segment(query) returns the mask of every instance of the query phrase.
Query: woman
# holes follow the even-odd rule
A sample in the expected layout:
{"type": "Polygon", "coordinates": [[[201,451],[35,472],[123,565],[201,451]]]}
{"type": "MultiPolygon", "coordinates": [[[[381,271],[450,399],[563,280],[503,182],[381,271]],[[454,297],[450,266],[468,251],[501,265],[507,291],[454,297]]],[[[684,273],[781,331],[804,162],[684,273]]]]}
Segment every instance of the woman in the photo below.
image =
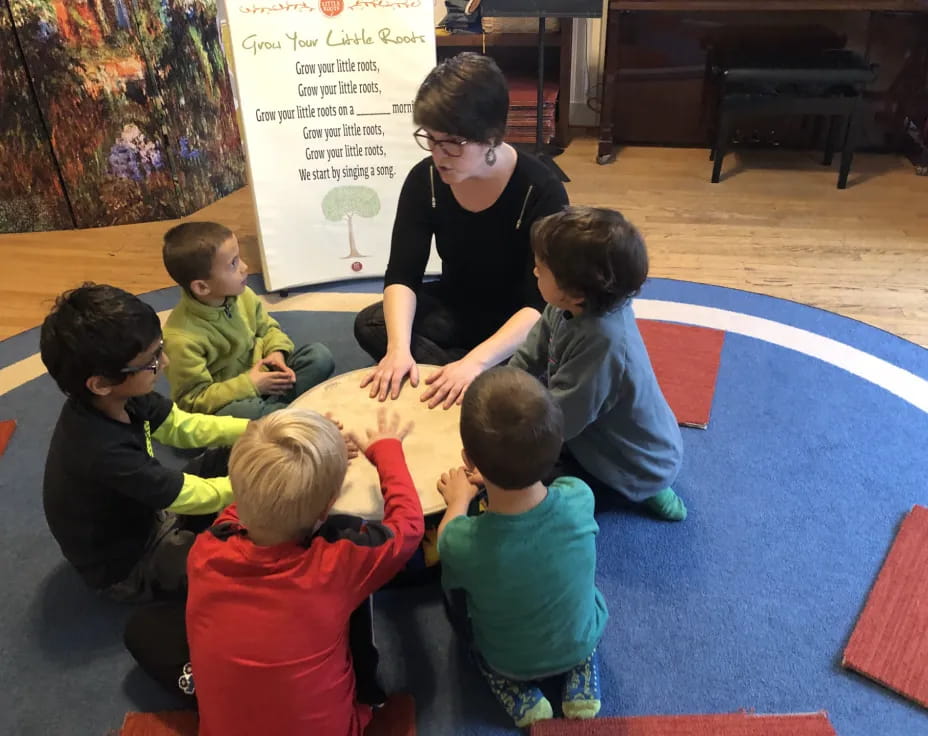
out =
{"type": "Polygon", "coordinates": [[[568,203],[563,184],[538,159],[519,152],[502,141],[509,107],[508,87],[494,60],[469,52],[450,58],[433,69],[419,88],[414,105],[415,139],[431,155],[411,169],[402,188],[395,219],[383,301],[358,313],[355,323],[356,340],[379,364],[362,380],[362,387],[370,385],[370,397],[396,398],[406,376],[415,387],[419,380],[417,362],[443,366],[425,379],[430,388],[421,397],[432,407],[459,403],[468,384],[484,370],[508,359],[523,341],[544,307],[533,273],[534,264],[528,236],[535,220],[559,210],[568,203]],[[443,265],[440,280],[422,284],[433,235],[443,265]]]}

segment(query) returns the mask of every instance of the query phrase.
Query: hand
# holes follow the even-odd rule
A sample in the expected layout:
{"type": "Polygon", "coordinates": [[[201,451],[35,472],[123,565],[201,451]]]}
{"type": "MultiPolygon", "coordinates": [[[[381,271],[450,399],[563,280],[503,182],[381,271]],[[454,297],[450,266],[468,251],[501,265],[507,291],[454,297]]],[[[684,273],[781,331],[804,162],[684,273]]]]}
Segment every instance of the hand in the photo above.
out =
{"type": "Polygon", "coordinates": [[[271,371],[267,370],[263,360],[256,363],[250,370],[248,374],[259,395],[282,395],[292,388],[293,381],[288,374],[278,371],[271,371]]]}
{"type": "Polygon", "coordinates": [[[463,467],[453,468],[442,474],[437,484],[438,490],[450,508],[456,503],[467,505],[478,494],[479,488],[474,481],[479,475],[470,473],[463,467]]]}
{"type": "Polygon", "coordinates": [[[324,416],[328,419],[335,425],[341,433],[347,448],[349,462],[358,456],[359,450],[357,446],[353,441],[348,434],[344,432],[344,427],[343,423],[334,417],[331,412],[327,412],[324,416]]]}
{"type": "Polygon", "coordinates": [[[443,409],[448,409],[456,403],[460,404],[467,388],[474,379],[484,371],[482,365],[465,357],[440,368],[429,376],[425,382],[431,387],[420,397],[422,402],[428,401],[428,408],[433,409],[441,402],[443,409]]]}
{"type": "Polygon", "coordinates": [[[291,381],[295,383],[296,379],[294,371],[287,366],[284,354],[280,351],[274,351],[266,356],[259,362],[265,366],[268,370],[273,371],[281,372],[289,375],[291,381]]]}
{"type": "Polygon", "coordinates": [[[413,422],[407,423],[404,427],[400,428],[400,418],[397,412],[392,412],[392,418],[388,421],[386,408],[380,408],[377,415],[377,429],[367,429],[365,438],[353,432],[349,432],[349,438],[357,447],[360,451],[366,454],[370,446],[382,439],[397,439],[401,441],[409,434],[413,427],[413,422]]]}
{"type": "Polygon", "coordinates": [[[395,400],[399,395],[403,380],[408,375],[409,381],[413,387],[418,386],[419,380],[418,367],[409,350],[401,351],[388,350],[387,354],[371,372],[362,381],[359,387],[363,388],[370,385],[370,398],[376,397],[379,401],[385,401],[389,392],[390,398],[395,400]]]}

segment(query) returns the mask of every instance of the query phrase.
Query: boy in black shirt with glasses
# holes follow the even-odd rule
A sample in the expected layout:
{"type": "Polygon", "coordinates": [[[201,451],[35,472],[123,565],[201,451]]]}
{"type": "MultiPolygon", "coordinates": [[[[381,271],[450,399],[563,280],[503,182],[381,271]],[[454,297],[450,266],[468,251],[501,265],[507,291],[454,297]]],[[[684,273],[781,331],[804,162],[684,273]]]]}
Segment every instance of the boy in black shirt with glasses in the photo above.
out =
{"type": "Polygon", "coordinates": [[[204,527],[212,516],[231,502],[231,489],[227,475],[228,448],[246,428],[248,420],[186,413],[153,389],[158,373],[167,366],[159,319],[152,308],[132,294],[111,286],[87,284],[61,295],[42,325],[40,340],[42,363],[67,397],[53,433],[45,466],[43,501],[47,522],[63,553],[89,586],[116,600],[136,602],[183,591],[186,585],[186,557],[196,535],[190,527],[204,527]],[[163,466],[153,456],[152,439],[177,448],[217,446],[194,459],[182,472],[163,466]]]}

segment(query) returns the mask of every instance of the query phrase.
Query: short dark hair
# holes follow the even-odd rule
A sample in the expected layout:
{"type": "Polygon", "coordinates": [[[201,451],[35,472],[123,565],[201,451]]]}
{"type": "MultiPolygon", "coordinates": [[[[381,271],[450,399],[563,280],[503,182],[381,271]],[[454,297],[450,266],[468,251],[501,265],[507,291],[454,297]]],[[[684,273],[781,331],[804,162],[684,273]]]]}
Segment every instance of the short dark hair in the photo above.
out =
{"type": "Polygon", "coordinates": [[[507,82],[495,61],[489,57],[470,52],[462,52],[440,63],[430,72],[420,86],[414,102],[413,115],[415,124],[437,131],[476,142],[496,144],[501,142],[505,133],[509,106],[509,95],[507,82]]]}
{"type": "Polygon", "coordinates": [[[86,386],[87,379],[95,375],[111,379],[117,385],[127,377],[121,371],[161,335],[161,323],[152,307],[130,293],[116,287],[88,282],[78,288],[65,292],[57,298],[54,306],[43,322],[40,334],[40,350],[43,364],[64,394],[86,403],[94,396],[86,386]]]}
{"type": "Polygon", "coordinates": [[[636,295],[647,278],[649,268],[647,250],[640,232],[617,211],[606,208],[582,206],[569,206],[561,211],[536,221],[531,228],[531,242],[535,257],[549,268],[559,287],[570,294],[583,299],[584,310],[596,315],[602,315],[636,295]]]}
{"type": "Polygon", "coordinates": [[[215,253],[224,242],[234,234],[230,229],[218,223],[202,221],[194,221],[180,224],[165,232],[162,252],[164,265],[169,274],[176,283],[189,292],[190,285],[194,280],[209,279],[211,275],[215,253]]]}
{"type": "Polygon", "coordinates": [[[545,387],[534,377],[518,368],[505,366],[491,369],[478,376],[466,390],[461,407],[460,432],[465,452],[487,480],[504,489],[521,489],[539,481],[550,472],[559,456],[563,442],[563,415],[545,387]]]}

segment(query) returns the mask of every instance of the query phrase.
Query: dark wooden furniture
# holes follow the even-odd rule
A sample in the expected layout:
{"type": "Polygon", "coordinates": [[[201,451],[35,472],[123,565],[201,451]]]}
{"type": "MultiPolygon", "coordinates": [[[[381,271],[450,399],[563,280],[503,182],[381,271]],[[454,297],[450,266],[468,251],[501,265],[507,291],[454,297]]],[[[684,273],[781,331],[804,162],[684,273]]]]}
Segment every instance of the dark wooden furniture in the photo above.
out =
{"type": "Polygon", "coordinates": [[[606,45],[604,55],[604,76],[601,97],[601,117],[597,160],[601,165],[615,160],[614,115],[616,104],[616,83],[622,67],[621,44],[623,21],[630,13],[642,11],[703,12],[732,12],[765,11],[780,12],[833,11],[857,11],[870,13],[887,12],[928,12],[928,0],[610,0],[606,20],[606,45]]]}
{"type": "MultiPolygon", "coordinates": [[[[517,54],[523,58],[527,48],[537,49],[539,41],[537,33],[498,33],[436,35],[436,42],[440,60],[447,53],[457,53],[461,51],[473,51],[493,56],[501,66],[505,73],[508,68],[507,58],[517,54]]],[[[543,38],[544,47],[558,49],[557,75],[560,89],[569,92],[571,75],[572,41],[572,22],[570,18],[560,19],[560,31],[546,32],[543,38]]],[[[561,148],[565,147],[569,139],[569,95],[562,92],[564,103],[560,104],[556,122],[554,143],[561,148]]]]}
{"type": "Polygon", "coordinates": [[[830,120],[826,136],[824,164],[831,165],[836,135],[842,130],[842,153],[837,188],[845,189],[856,144],[857,118],[865,86],[876,79],[875,69],[861,55],[845,49],[808,53],[791,56],[776,52],[763,54],[743,49],[728,58],[720,59],[711,72],[721,79],[716,136],[711,158],[714,162],[711,181],[718,184],[725,154],[730,144],[733,125],[739,117],[761,115],[812,115],[826,117],[830,120]]]}
{"type": "MultiPolygon", "coordinates": [[[[544,150],[543,135],[543,92],[545,73],[545,42],[546,18],[553,17],[561,19],[562,23],[573,18],[599,18],[602,12],[601,0],[482,0],[481,11],[485,17],[525,17],[538,19],[537,46],[537,86],[535,154],[555,172],[563,182],[570,180],[544,150]]],[[[557,115],[556,136],[562,145],[566,145],[570,95],[569,56],[565,65],[564,54],[565,48],[562,42],[561,70],[567,69],[567,77],[562,76],[559,92],[562,103],[557,115]]],[[[572,27],[568,22],[560,28],[562,36],[571,33],[572,27]]]]}

